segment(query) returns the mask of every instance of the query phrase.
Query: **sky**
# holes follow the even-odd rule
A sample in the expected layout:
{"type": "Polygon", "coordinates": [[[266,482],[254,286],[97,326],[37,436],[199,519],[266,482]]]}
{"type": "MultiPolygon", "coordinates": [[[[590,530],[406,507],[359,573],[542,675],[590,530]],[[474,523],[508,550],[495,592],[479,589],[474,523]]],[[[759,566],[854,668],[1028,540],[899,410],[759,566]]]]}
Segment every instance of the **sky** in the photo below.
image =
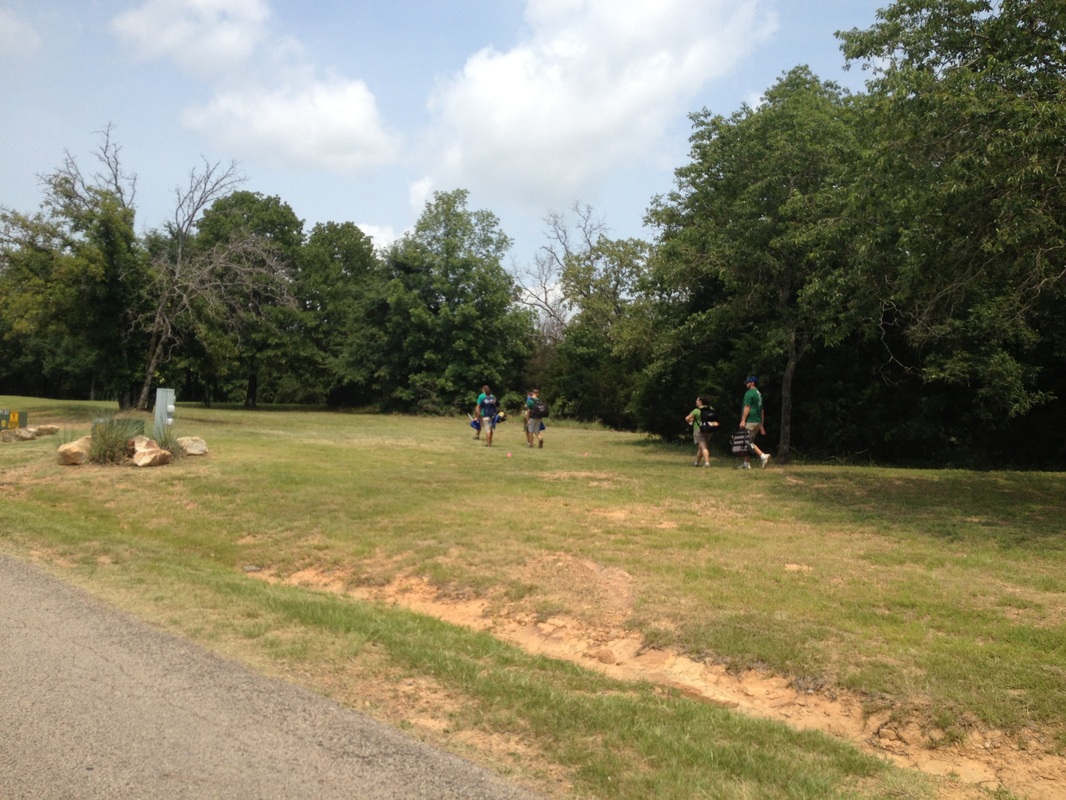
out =
{"type": "Polygon", "coordinates": [[[109,129],[125,172],[135,175],[138,232],[161,228],[173,216],[177,189],[206,164],[238,164],[246,190],[281,198],[305,224],[354,221],[382,247],[410,229],[436,191],[468,190],[468,209],[488,209],[514,241],[506,266],[520,271],[546,242],[546,216],[588,206],[612,238],[654,238],[642,220],[653,198],[674,188],[674,170],[688,163],[689,114],[704,109],[727,116],[752,104],[787,71],[801,64],[853,91],[862,91],[869,73],[845,66],[835,31],[871,27],[886,0],[110,0],[0,0],[0,208],[36,212],[43,198],[40,177],[58,169],[69,154],[85,174],[94,173],[103,130],[109,129]]]}

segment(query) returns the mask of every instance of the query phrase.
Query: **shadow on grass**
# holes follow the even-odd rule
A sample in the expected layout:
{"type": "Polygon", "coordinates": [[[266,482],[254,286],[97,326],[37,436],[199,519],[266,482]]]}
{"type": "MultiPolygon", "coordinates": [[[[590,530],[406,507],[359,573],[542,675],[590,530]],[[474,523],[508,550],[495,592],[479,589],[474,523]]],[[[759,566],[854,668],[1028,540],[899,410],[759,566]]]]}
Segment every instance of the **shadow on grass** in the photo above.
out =
{"type": "Polygon", "coordinates": [[[880,530],[922,535],[945,541],[993,543],[1002,548],[1020,548],[1058,551],[1066,549],[1066,476],[1053,473],[980,473],[965,471],[904,470],[816,467],[791,467],[786,492],[818,514],[838,514],[857,524],[875,524],[880,530]]]}

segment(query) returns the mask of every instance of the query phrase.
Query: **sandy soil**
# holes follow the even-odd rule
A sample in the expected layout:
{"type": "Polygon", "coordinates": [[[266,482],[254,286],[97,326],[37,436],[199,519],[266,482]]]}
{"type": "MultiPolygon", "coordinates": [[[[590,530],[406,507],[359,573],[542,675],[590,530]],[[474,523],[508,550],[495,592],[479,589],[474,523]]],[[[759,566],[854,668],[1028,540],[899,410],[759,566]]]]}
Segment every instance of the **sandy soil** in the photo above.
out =
{"type": "MultiPolygon", "coordinates": [[[[698,662],[677,653],[648,647],[624,626],[632,607],[633,581],[627,573],[559,553],[531,565],[514,578],[550,588],[571,615],[542,618],[527,609],[492,600],[441,592],[437,586],[415,576],[385,585],[352,587],[351,573],[308,570],[286,577],[285,583],[341,593],[367,600],[388,602],[468,628],[488,632],[531,653],[572,661],[621,680],[644,680],[674,687],[694,699],[804,729],[817,730],[841,738],[904,767],[942,777],[941,800],[988,798],[988,792],[1004,788],[1017,797],[1032,800],[1064,800],[1066,796],[1066,758],[1047,752],[1048,737],[1032,731],[1024,738],[992,730],[973,730],[965,741],[936,745],[937,732],[916,722],[900,724],[889,710],[867,715],[861,698],[827,687],[818,689],[797,687],[787,677],[751,671],[735,675],[719,665],[698,662]]],[[[268,569],[250,574],[271,581],[279,580],[268,569]]],[[[426,729],[434,727],[431,713],[422,715],[426,729]]],[[[470,742],[471,746],[495,749],[490,743],[470,742]]],[[[787,565],[787,569],[804,569],[803,565],[787,565]]]]}

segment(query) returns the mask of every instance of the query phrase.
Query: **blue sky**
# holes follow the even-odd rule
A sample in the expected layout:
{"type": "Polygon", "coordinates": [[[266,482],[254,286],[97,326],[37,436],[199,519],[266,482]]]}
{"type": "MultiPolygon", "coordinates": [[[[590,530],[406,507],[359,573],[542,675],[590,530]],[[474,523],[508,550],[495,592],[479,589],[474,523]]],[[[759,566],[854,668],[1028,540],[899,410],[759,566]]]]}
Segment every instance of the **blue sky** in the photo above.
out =
{"type": "Polygon", "coordinates": [[[0,207],[35,212],[42,198],[38,176],[55,170],[68,152],[91,174],[100,131],[110,124],[125,169],[137,175],[138,229],[158,228],[173,215],[174,190],[205,162],[237,163],[247,180],[243,188],[283,199],[306,224],[352,221],[384,245],[413,224],[434,190],[468,189],[470,208],[492,210],[515,241],[508,266],[529,265],[543,239],[545,215],[590,204],[614,237],[650,237],[641,220],[652,198],[673,188],[673,170],[687,161],[690,112],[704,108],[725,115],[752,103],[791,67],[807,63],[817,75],[859,91],[866,76],[858,68],[845,72],[835,30],[870,27],[885,0],[230,0],[0,0],[0,207]]]}

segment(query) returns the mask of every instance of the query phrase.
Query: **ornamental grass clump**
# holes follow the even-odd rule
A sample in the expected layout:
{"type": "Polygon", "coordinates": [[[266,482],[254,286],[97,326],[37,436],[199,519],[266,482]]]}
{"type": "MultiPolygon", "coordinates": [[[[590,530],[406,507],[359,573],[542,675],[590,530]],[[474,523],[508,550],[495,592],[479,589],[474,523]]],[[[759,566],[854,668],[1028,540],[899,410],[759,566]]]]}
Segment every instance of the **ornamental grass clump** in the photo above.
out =
{"type": "Polygon", "coordinates": [[[188,455],[175,433],[172,426],[167,425],[161,428],[154,429],[154,440],[161,448],[170,452],[175,459],[188,455]]]}
{"type": "Polygon", "coordinates": [[[144,424],[142,420],[112,417],[99,418],[93,423],[90,451],[90,458],[93,463],[108,464],[121,463],[129,457],[128,447],[129,440],[144,433],[144,424]]]}

